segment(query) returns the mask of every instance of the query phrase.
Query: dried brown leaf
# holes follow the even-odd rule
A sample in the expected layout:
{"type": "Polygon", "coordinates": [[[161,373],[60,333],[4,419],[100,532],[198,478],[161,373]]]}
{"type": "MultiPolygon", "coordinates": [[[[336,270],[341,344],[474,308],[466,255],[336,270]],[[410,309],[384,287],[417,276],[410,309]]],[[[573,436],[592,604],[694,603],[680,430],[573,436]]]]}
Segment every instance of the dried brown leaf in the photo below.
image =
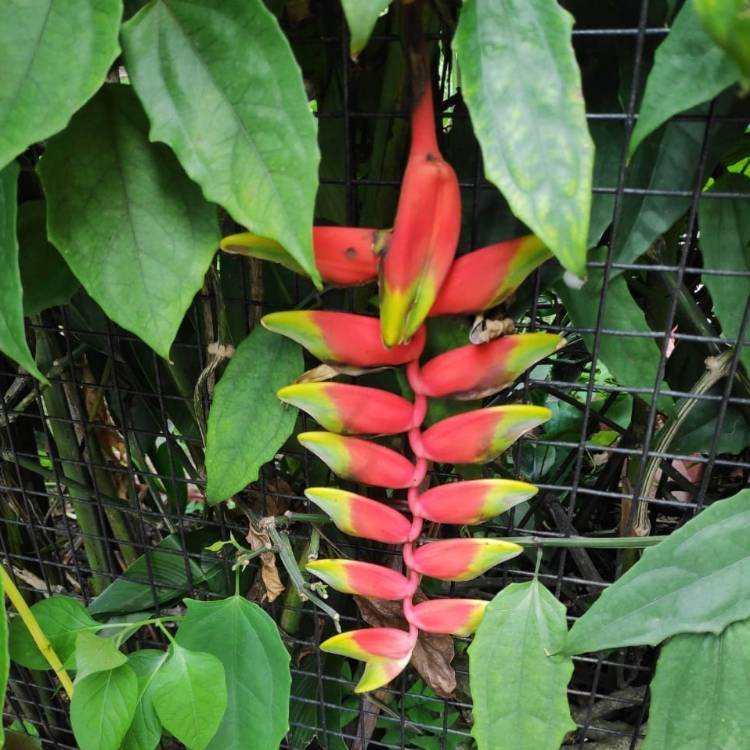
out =
{"type": "MultiPolygon", "coordinates": [[[[438,695],[448,698],[452,696],[456,686],[456,675],[451,663],[455,654],[453,638],[448,635],[420,632],[416,645],[412,655],[411,663],[427,685],[438,695]]],[[[393,627],[405,629],[409,626],[403,616],[401,602],[367,598],[354,596],[356,603],[365,622],[374,627],[393,627]]],[[[427,597],[418,589],[413,598],[415,604],[425,601],[427,597]]]]}
{"type": "MultiPolygon", "coordinates": [[[[261,597],[261,601],[266,600],[272,602],[284,592],[285,588],[280,578],[276,564],[276,555],[271,551],[267,551],[260,554],[261,568],[261,578],[265,588],[265,594],[261,597]]],[[[246,539],[253,550],[257,550],[265,548],[270,548],[272,544],[268,534],[251,526],[248,531],[246,539]]]]}
{"type": "Polygon", "coordinates": [[[488,319],[479,314],[473,323],[470,332],[469,337],[471,344],[477,344],[486,343],[501,336],[514,333],[515,329],[515,321],[509,318],[499,319],[488,319]]]}

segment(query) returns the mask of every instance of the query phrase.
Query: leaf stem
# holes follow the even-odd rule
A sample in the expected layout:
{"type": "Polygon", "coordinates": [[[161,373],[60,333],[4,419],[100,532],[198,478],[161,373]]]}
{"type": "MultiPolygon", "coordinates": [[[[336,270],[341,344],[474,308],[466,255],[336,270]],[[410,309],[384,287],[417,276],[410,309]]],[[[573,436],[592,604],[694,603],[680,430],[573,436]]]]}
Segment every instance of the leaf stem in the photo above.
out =
{"type": "Polygon", "coordinates": [[[164,634],[172,645],[176,645],[176,641],[172,635],[164,625],[160,618],[156,623],[155,623],[164,634]]]}
{"type": "Polygon", "coordinates": [[[524,536],[526,537],[510,537],[500,539],[503,541],[517,544],[523,547],[580,548],[603,549],[622,549],[643,548],[653,546],[664,540],[667,536],[621,537],[562,537],[558,538],[550,537],[524,536]]]}

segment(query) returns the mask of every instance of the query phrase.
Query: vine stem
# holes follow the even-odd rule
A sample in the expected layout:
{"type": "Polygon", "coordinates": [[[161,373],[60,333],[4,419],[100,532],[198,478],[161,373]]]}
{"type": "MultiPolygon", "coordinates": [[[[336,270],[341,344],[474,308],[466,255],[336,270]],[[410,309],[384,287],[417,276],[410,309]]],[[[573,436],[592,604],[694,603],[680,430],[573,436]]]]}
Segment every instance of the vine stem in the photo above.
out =
{"type": "Polygon", "coordinates": [[[4,566],[0,565],[0,577],[6,595],[18,613],[37,647],[57,676],[69,698],[73,698],[74,686],[62,663],[31,610],[4,566]]]}

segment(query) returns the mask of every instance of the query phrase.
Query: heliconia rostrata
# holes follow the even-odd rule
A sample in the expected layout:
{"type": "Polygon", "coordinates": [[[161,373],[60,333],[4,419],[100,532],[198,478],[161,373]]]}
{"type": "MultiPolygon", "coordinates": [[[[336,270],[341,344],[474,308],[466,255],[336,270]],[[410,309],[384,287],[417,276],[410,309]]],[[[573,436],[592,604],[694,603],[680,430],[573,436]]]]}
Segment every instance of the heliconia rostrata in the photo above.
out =
{"type": "MultiPolygon", "coordinates": [[[[459,525],[481,523],[532,497],[538,489],[526,482],[504,479],[480,479],[424,488],[429,463],[470,464],[492,461],[525,433],[550,419],[546,407],[516,404],[477,409],[441,421],[422,431],[429,396],[477,400],[507,387],[531,366],[565,344],[559,335],[544,333],[507,335],[482,344],[468,345],[440,354],[421,366],[419,361],[425,342],[425,319],[431,315],[477,313],[503,302],[550,254],[535,236],[487,246],[454,260],[460,226],[461,207],[457,176],[438,151],[431,89],[425,86],[412,111],[412,142],[393,232],[356,228],[316,228],[313,236],[316,261],[324,281],[341,286],[379,281],[381,313],[379,318],[331,311],[291,311],[268,314],[261,321],[266,328],[294,339],[322,362],[357,370],[404,365],[414,401],[370,387],[334,382],[302,382],[281,388],[278,398],[307,412],[327,431],[303,432],[297,439],[343,479],[391,490],[405,489],[411,518],[383,503],[345,489],[312,486],[305,491],[310,501],[326,512],[342,532],[384,543],[402,545],[404,573],[377,564],[341,559],[317,559],[306,568],[336,590],[362,596],[402,601],[408,630],[388,627],[360,629],[335,635],[322,644],[322,650],[361,660],[367,665],[356,689],[359,693],[379,688],[399,674],[408,664],[420,630],[466,636],[477,628],[487,603],[481,600],[443,599],[412,603],[421,575],[449,581],[467,581],[521,552],[520,546],[490,537],[455,538],[419,544],[423,521],[459,525]],[[406,432],[413,460],[392,449],[363,439],[360,435],[393,435],[406,432]]],[[[298,270],[277,244],[245,232],[224,239],[223,248],[272,259],[298,270]]]]}

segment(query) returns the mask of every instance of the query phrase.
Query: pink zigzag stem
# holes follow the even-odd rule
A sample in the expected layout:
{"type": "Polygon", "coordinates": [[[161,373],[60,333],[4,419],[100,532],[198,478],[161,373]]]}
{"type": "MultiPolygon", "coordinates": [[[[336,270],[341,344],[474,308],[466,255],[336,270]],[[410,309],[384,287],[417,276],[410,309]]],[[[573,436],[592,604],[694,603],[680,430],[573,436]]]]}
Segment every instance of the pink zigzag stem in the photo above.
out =
{"type": "Polygon", "coordinates": [[[428,461],[424,456],[421,427],[426,415],[428,403],[427,397],[419,391],[420,380],[418,359],[407,363],[406,372],[408,381],[415,394],[413,425],[408,432],[409,445],[416,459],[413,485],[407,491],[408,506],[412,516],[412,522],[408,540],[402,547],[403,561],[408,573],[408,578],[413,590],[411,594],[403,599],[403,614],[409,626],[409,632],[415,643],[418,637],[418,629],[414,621],[413,598],[419,584],[421,577],[413,568],[414,543],[421,533],[424,521],[418,510],[419,487],[424,481],[428,467],[428,461]]]}

